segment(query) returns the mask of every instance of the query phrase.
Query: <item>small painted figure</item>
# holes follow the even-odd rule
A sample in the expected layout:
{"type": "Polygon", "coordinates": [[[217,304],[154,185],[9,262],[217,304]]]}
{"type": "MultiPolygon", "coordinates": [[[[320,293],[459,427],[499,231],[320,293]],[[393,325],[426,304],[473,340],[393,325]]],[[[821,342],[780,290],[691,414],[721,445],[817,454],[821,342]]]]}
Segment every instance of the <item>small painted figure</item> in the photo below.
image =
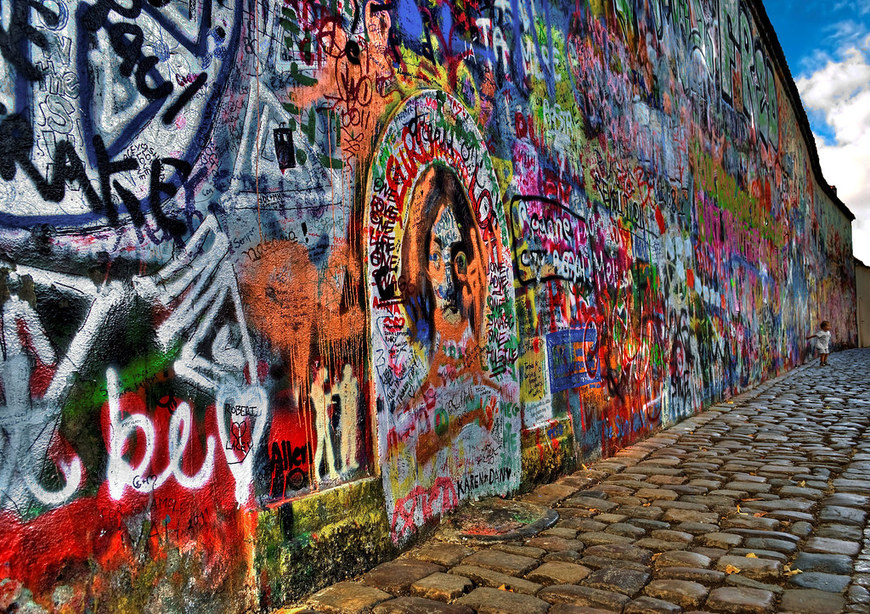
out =
{"type": "Polygon", "coordinates": [[[319,481],[323,476],[320,471],[320,467],[325,450],[328,476],[332,480],[337,480],[339,476],[335,464],[335,457],[330,429],[331,425],[328,414],[328,410],[331,400],[331,395],[325,392],[328,378],[328,373],[325,367],[321,366],[317,371],[311,387],[310,397],[315,411],[315,424],[317,441],[314,462],[314,469],[319,481]]]}
{"type": "Polygon", "coordinates": [[[346,472],[352,471],[358,467],[357,454],[359,390],[358,380],[353,374],[352,365],[346,364],[343,370],[343,378],[337,387],[337,395],[340,401],[341,457],[343,468],[346,472]]]}

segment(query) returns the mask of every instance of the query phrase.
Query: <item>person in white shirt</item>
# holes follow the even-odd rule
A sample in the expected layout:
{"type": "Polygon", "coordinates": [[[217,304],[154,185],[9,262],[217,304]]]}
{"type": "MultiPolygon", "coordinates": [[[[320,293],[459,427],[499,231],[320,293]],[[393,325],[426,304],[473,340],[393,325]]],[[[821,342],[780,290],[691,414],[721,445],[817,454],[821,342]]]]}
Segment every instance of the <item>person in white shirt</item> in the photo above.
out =
{"type": "Polygon", "coordinates": [[[822,321],[820,325],[820,330],[814,334],[807,337],[807,339],[816,338],[816,346],[820,354],[820,366],[827,366],[827,362],[830,351],[831,328],[829,321],[822,321]]]}

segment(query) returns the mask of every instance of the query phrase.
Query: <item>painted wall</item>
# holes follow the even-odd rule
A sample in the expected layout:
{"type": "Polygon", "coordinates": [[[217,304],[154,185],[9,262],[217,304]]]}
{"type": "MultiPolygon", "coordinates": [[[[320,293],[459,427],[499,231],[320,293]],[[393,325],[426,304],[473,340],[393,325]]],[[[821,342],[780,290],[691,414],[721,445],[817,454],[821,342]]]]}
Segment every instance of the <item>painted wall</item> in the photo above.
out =
{"type": "Polygon", "coordinates": [[[75,611],[108,603],[118,610],[236,610],[272,607],[387,556],[466,499],[509,492],[593,456],[604,455],[798,363],[806,357],[805,335],[822,319],[832,320],[837,345],[855,345],[855,292],[849,214],[821,178],[806,119],[765,18],[739,0],[476,0],[452,3],[438,0],[148,0],[3,0],[0,6],[0,285],[3,359],[0,427],[0,604],[75,611]]]}

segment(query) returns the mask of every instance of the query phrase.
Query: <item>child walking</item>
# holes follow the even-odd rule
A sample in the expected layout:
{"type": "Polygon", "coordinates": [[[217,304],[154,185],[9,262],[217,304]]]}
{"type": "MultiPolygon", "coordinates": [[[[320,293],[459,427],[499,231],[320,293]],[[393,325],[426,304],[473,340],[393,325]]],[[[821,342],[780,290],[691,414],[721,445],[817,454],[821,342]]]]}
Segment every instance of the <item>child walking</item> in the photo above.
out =
{"type": "Polygon", "coordinates": [[[816,346],[820,354],[820,366],[827,366],[827,362],[830,349],[829,349],[831,334],[829,321],[822,321],[820,325],[820,330],[814,334],[807,337],[807,339],[817,338],[816,346]]]}

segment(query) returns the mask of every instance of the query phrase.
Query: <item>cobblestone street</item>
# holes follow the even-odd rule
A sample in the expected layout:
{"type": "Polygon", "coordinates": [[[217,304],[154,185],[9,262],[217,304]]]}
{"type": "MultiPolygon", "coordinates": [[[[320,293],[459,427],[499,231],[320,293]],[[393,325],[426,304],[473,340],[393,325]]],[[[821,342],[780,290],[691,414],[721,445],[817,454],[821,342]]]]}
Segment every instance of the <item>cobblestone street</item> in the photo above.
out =
{"type": "Polygon", "coordinates": [[[560,518],[553,527],[527,539],[481,546],[430,540],[355,580],[328,587],[308,599],[302,611],[326,612],[425,613],[592,614],[599,612],[799,612],[817,614],[870,611],[870,531],[867,527],[870,493],[870,350],[854,350],[832,354],[829,367],[821,368],[816,361],[721,404],[577,472],[519,497],[557,509],[560,518]]]}

